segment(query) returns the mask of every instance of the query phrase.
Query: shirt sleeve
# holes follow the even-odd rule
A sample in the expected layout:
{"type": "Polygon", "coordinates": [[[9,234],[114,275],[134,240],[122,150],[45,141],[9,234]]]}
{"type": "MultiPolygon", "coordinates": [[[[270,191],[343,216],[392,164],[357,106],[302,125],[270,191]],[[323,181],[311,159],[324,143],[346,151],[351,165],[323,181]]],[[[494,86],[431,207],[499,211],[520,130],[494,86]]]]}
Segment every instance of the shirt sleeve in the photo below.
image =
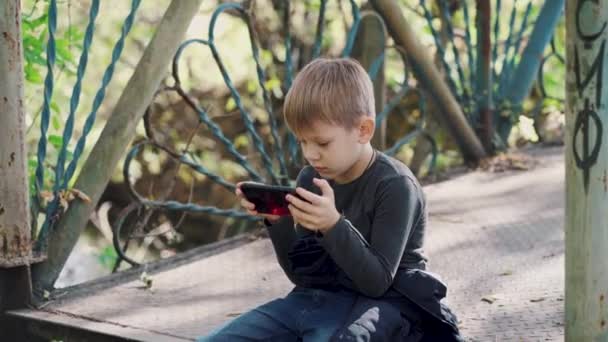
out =
{"type": "Polygon", "coordinates": [[[264,223],[267,229],[279,264],[290,281],[296,285],[302,285],[298,278],[292,273],[290,261],[288,257],[288,253],[292,245],[297,240],[297,235],[294,226],[293,217],[288,216],[283,217],[273,224],[269,224],[266,220],[264,223]]]}
{"type": "Polygon", "coordinates": [[[368,242],[346,217],[342,217],[335,226],[318,239],[336,263],[353,282],[359,291],[365,295],[372,297],[381,297],[392,284],[407,243],[408,236],[419,217],[423,204],[421,189],[409,178],[402,176],[387,178],[378,185],[374,200],[374,213],[371,228],[371,241],[368,242]]]}
{"type": "MultiPolygon", "coordinates": [[[[280,266],[286,275],[293,284],[305,287],[307,283],[292,271],[292,265],[289,256],[289,252],[299,236],[292,217],[287,216],[283,217],[273,224],[267,224],[270,222],[264,222],[267,228],[280,266]]],[[[315,187],[312,180],[316,173],[314,169],[310,166],[306,166],[300,171],[296,180],[297,185],[305,188],[310,191],[315,192],[315,187]]]]}

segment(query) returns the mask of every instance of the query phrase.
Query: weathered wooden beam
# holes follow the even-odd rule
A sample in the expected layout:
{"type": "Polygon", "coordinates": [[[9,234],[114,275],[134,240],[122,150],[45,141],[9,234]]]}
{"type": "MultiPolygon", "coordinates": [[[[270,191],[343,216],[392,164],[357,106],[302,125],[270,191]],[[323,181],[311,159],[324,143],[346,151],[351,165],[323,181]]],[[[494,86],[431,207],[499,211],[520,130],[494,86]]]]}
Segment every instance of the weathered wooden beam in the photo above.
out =
{"type": "MultiPolygon", "coordinates": [[[[377,58],[383,56],[385,52],[386,38],[386,29],[383,20],[375,11],[368,10],[361,12],[361,19],[351,57],[359,61],[366,70],[370,70],[370,68],[377,58]]],[[[375,76],[372,81],[374,86],[375,108],[377,114],[381,113],[385,104],[385,57],[382,57],[382,61],[375,76]]],[[[372,140],[372,145],[376,148],[382,150],[386,149],[386,120],[383,120],[376,129],[374,136],[372,140]]]]}
{"type": "Polygon", "coordinates": [[[608,341],[608,335],[608,193],[608,109],[606,105],[608,98],[608,87],[603,83],[606,79],[606,45],[608,41],[608,7],[605,1],[567,0],[566,5],[566,126],[565,137],[566,169],[565,257],[565,341],[608,341]]]}
{"type": "Polygon", "coordinates": [[[60,219],[50,237],[47,252],[48,260],[33,267],[32,272],[34,288],[41,291],[52,288],[61,271],[79,236],[86,225],[90,215],[126,149],[135,135],[135,128],[151,101],[162,79],[166,75],[165,71],[203,0],[191,0],[187,1],[173,0],[166,11],[153,38],[148,45],[132,76],[117,103],[110,118],[105,126],[97,143],[93,148],[76,181],[74,187],[87,194],[92,199],[91,204],[80,201],[71,202],[70,207],[60,219]]]}
{"type": "Polygon", "coordinates": [[[396,44],[406,51],[413,72],[417,78],[432,96],[432,100],[436,102],[439,109],[437,113],[441,116],[441,122],[456,141],[465,160],[472,162],[477,162],[487,154],[480,141],[468,123],[459,104],[456,100],[433,63],[433,59],[419,41],[415,33],[405,18],[398,3],[394,0],[371,0],[372,5],[383,17],[388,29],[396,44]]]}

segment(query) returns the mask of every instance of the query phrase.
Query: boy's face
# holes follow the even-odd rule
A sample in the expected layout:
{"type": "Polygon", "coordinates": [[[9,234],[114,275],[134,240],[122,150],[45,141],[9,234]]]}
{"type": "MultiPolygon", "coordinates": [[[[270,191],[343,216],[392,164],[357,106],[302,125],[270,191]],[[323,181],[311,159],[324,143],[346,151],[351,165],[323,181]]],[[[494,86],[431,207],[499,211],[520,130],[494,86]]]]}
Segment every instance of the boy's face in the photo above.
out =
{"type": "Polygon", "coordinates": [[[350,181],[352,170],[362,157],[364,148],[369,142],[373,134],[374,126],[373,119],[364,116],[361,121],[360,125],[352,129],[348,129],[339,125],[317,121],[312,124],[309,128],[303,129],[298,138],[304,157],[316,170],[323,178],[332,179],[339,183],[350,181]]]}

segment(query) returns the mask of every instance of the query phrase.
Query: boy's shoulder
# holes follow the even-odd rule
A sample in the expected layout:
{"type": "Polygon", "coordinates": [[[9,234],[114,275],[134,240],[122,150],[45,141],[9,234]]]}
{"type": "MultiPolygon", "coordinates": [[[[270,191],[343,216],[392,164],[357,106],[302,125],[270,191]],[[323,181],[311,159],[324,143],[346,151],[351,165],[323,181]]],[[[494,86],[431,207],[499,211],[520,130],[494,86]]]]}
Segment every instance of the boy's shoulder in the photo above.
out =
{"type": "Polygon", "coordinates": [[[374,178],[380,181],[388,181],[392,179],[405,179],[411,182],[414,187],[420,188],[421,186],[417,178],[408,166],[401,161],[382,152],[378,152],[378,157],[376,161],[375,173],[374,178]]]}
{"type": "MultiPolygon", "coordinates": [[[[414,199],[420,203],[421,207],[425,207],[426,197],[419,181],[409,167],[401,161],[384,153],[380,152],[374,165],[373,172],[368,175],[367,185],[364,191],[377,199],[386,198],[399,203],[388,204],[395,208],[399,207],[406,198],[414,199]]],[[[383,202],[378,202],[374,201],[374,203],[385,203],[383,202]]]]}

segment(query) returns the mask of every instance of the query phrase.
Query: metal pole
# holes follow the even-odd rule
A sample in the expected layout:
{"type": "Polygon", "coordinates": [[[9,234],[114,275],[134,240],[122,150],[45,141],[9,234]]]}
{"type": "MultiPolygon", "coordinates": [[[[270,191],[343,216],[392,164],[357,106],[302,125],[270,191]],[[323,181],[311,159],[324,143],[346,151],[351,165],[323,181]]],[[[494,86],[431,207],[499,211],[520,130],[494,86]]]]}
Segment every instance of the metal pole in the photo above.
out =
{"type": "Polygon", "coordinates": [[[566,86],[566,171],[565,256],[566,261],[565,296],[566,325],[565,329],[566,341],[608,341],[608,335],[608,251],[608,154],[605,122],[608,115],[606,104],[606,89],[602,86],[605,77],[603,65],[606,58],[606,42],[608,38],[608,5],[607,1],[587,0],[568,0],[566,4],[567,65],[566,86]]]}
{"type": "Polygon", "coordinates": [[[23,73],[21,36],[19,24],[20,16],[19,1],[3,1],[0,5],[0,267],[8,267],[26,264],[29,260],[31,253],[28,200],[28,184],[26,163],[25,136],[25,115],[23,105],[23,73]]]}

